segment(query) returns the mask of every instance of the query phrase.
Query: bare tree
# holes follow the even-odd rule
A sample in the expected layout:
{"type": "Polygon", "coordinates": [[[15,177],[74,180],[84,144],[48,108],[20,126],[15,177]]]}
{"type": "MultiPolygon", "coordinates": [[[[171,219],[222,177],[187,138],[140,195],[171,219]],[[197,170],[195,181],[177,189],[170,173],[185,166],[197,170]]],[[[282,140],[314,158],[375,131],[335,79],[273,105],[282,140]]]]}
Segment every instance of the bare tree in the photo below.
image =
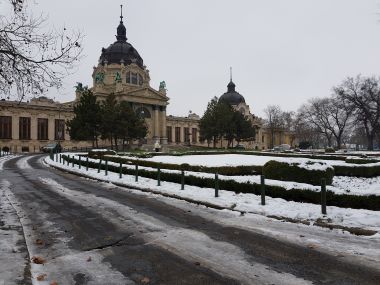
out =
{"type": "Polygon", "coordinates": [[[283,131],[285,126],[284,113],[278,105],[269,105],[264,111],[266,115],[266,125],[267,127],[270,131],[270,148],[273,148],[274,146],[275,133],[283,131]]]}
{"type": "Polygon", "coordinates": [[[361,123],[364,128],[368,143],[367,144],[368,150],[373,150],[375,137],[380,131],[380,78],[372,77],[361,77],[360,75],[355,78],[346,78],[340,86],[333,88],[341,100],[352,106],[355,116],[356,122],[361,123]]]}
{"type": "Polygon", "coordinates": [[[340,149],[342,144],[342,141],[348,130],[349,124],[352,117],[353,108],[348,104],[341,100],[335,96],[329,98],[315,98],[310,100],[308,104],[305,105],[301,108],[305,114],[304,118],[311,124],[321,133],[325,136],[329,146],[332,146],[333,138],[335,139],[337,148],[340,149]]]}
{"type": "Polygon", "coordinates": [[[29,13],[27,5],[27,0],[7,0],[13,12],[4,15],[0,15],[0,88],[9,99],[12,94],[17,94],[17,98],[20,102],[27,95],[31,95],[35,96],[45,92],[51,87],[59,88],[62,84],[62,80],[70,73],[78,60],[82,52],[81,44],[83,37],[80,32],[68,31],[65,27],[60,31],[52,30],[44,32],[44,28],[47,24],[47,18],[41,15],[35,18],[29,13]]]}

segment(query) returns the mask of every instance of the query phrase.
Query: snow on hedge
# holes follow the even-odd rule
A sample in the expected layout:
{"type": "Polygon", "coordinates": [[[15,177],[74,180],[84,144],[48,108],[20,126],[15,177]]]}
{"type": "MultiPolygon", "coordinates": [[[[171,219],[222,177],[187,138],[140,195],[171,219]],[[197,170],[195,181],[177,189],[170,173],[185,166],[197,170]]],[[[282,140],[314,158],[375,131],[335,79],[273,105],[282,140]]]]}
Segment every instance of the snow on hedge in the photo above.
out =
{"type": "MultiPolygon", "coordinates": [[[[346,163],[345,161],[337,160],[327,160],[292,157],[283,157],[269,156],[234,154],[217,154],[201,155],[188,155],[178,156],[162,155],[149,158],[140,158],[130,157],[128,158],[157,162],[175,164],[186,164],[210,167],[233,166],[248,166],[253,165],[258,166],[262,166],[269,161],[272,160],[289,163],[298,163],[301,165],[305,165],[305,168],[314,166],[307,164],[311,162],[320,163],[322,168],[326,166],[333,166],[338,165],[343,166],[358,167],[356,166],[363,167],[380,166],[379,162],[375,163],[363,164],[346,163]]],[[[316,168],[318,164],[314,164],[316,168]]]]}

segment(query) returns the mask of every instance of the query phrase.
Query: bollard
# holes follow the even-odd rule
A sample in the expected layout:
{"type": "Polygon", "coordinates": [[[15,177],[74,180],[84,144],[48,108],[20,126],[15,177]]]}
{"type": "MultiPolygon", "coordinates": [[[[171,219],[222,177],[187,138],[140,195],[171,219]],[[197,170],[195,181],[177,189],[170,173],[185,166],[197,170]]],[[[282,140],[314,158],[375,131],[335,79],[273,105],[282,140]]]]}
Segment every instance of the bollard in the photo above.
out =
{"type": "Polygon", "coordinates": [[[89,159],[90,158],[86,157],[86,171],[88,171],[89,163],[89,159]]]}
{"type": "Polygon", "coordinates": [[[219,182],[218,173],[215,173],[215,197],[219,197],[219,182]]]}
{"type": "Polygon", "coordinates": [[[185,179],[184,170],[181,170],[181,190],[184,190],[185,179]]]}
{"type": "Polygon", "coordinates": [[[321,180],[321,206],[322,214],[325,215],[327,214],[326,207],[326,180],[327,179],[323,178],[321,180]]]}
{"type": "Polygon", "coordinates": [[[79,163],[78,164],[80,170],[81,168],[81,156],[79,156],[79,163]]]}
{"type": "Polygon", "coordinates": [[[62,161],[62,156],[63,155],[59,154],[59,162],[61,165],[62,161]]]}
{"type": "Polygon", "coordinates": [[[161,186],[161,182],[160,173],[161,172],[159,166],[157,169],[157,186],[161,186]]]}
{"type": "Polygon", "coordinates": [[[102,162],[102,159],[99,160],[98,173],[100,173],[101,166],[102,162]]]}
{"type": "Polygon", "coordinates": [[[136,164],[135,167],[135,182],[138,182],[138,164],[136,164]]]}
{"type": "Polygon", "coordinates": [[[260,176],[261,180],[261,204],[264,205],[265,205],[265,179],[264,175],[262,175],[260,176]]]}
{"type": "Polygon", "coordinates": [[[58,162],[58,151],[56,154],[56,160],[54,161],[58,162]]]}
{"type": "Polygon", "coordinates": [[[119,177],[121,180],[122,176],[122,162],[120,162],[119,173],[119,177]]]}
{"type": "Polygon", "coordinates": [[[72,164],[73,169],[75,164],[74,160],[75,156],[74,157],[73,155],[72,164]]]}
{"type": "Polygon", "coordinates": [[[68,155],[67,158],[67,166],[69,166],[70,155],[68,155]]]}
{"type": "Polygon", "coordinates": [[[108,160],[105,160],[105,176],[109,175],[108,174],[108,160]]]}
{"type": "Polygon", "coordinates": [[[53,152],[54,151],[50,150],[50,159],[53,160],[54,160],[53,157],[53,152]]]}

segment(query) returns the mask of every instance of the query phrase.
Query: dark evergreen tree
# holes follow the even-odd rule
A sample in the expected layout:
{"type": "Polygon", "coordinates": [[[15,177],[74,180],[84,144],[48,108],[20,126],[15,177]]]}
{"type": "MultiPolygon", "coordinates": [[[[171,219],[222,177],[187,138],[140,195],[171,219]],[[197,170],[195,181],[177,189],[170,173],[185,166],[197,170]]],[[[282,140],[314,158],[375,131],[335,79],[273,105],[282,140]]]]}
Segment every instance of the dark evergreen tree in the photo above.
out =
{"type": "Polygon", "coordinates": [[[214,97],[208,104],[206,111],[200,121],[200,130],[201,138],[208,141],[208,142],[213,141],[213,147],[215,148],[218,140],[222,141],[225,138],[228,142],[228,147],[233,146],[233,141],[236,140],[239,144],[241,140],[254,139],[255,135],[255,129],[248,117],[245,116],[224,101],[218,101],[218,97],[214,97]]]}
{"type": "Polygon", "coordinates": [[[98,138],[100,134],[101,118],[101,109],[99,104],[96,99],[91,90],[84,88],[81,96],[78,103],[74,108],[75,117],[71,120],[67,122],[67,126],[71,139],[76,140],[88,140],[92,141],[93,146],[98,146],[98,138]]]}

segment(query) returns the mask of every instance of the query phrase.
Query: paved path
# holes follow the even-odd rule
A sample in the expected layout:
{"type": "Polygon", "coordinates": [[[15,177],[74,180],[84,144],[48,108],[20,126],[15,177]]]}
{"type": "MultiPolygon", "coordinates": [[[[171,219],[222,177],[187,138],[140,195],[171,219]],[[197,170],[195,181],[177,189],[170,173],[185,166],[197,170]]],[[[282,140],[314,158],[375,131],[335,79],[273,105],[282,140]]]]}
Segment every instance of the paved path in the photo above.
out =
{"type": "MultiPolygon", "coordinates": [[[[34,280],[38,277],[49,282],[55,281],[59,284],[174,284],[303,284],[376,284],[380,278],[380,272],[375,269],[347,262],[338,257],[322,253],[314,249],[282,241],[257,233],[230,226],[223,226],[198,215],[196,210],[187,211],[148,196],[82,178],[43,166],[40,161],[41,156],[25,157],[13,158],[5,163],[0,175],[0,188],[15,209],[23,226],[26,244],[31,256],[44,258],[44,265],[32,263],[30,269],[34,280]]],[[[13,284],[28,284],[28,274],[24,274],[24,283],[13,284]]],[[[28,265],[18,264],[23,271],[28,265]]],[[[0,269],[0,285],[2,279],[0,269]]]]}

